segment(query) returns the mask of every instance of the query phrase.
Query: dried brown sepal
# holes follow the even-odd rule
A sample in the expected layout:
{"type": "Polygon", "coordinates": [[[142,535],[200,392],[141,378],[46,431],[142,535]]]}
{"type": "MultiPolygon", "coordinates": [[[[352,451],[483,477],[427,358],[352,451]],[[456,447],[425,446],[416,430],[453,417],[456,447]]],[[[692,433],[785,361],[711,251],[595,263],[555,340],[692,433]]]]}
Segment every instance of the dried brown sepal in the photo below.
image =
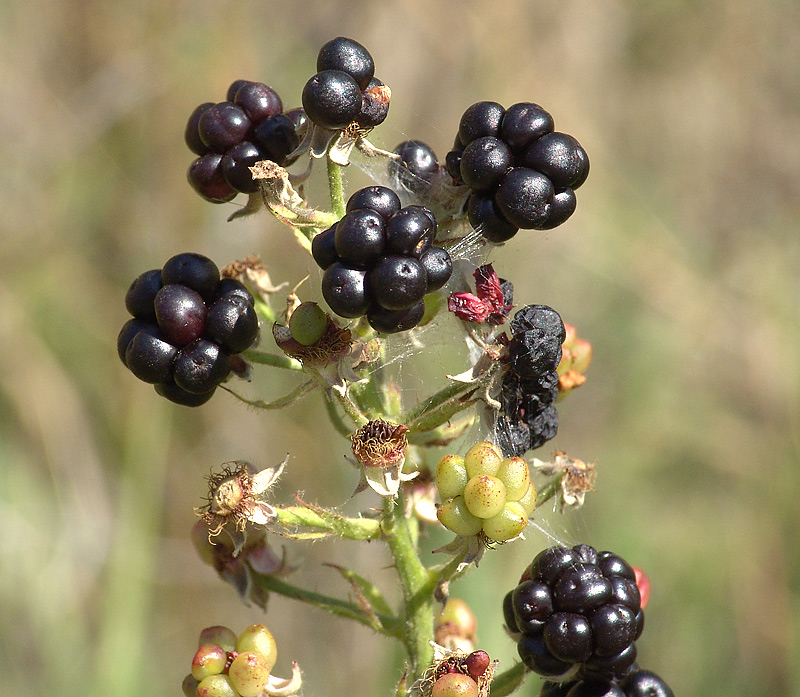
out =
{"type": "Polygon", "coordinates": [[[567,507],[577,508],[583,505],[586,493],[593,491],[596,480],[596,462],[587,462],[571,457],[565,451],[555,451],[553,462],[544,462],[534,458],[533,466],[547,476],[560,476],[560,497],[562,508],[567,507]]]}
{"type": "Polygon", "coordinates": [[[264,264],[262,263],[259,255],[252,255],[241,260],[237,260],[227,265],[221,269],[221,276],[235,279],[246,285],[248,289],[261,297],[266,301],[270,295],[279,292],[288,286],[288,282],[284,282],[276,286],[272,282],[264,264]]]}
{"type": "Polygon", "coordinates": [[[408,426],[378,419],[370,421],[351,435],[351,447],[357,461],[366,467],[376,467],[384,469],[398,465],[405,459],[405,451],[408,445],[407,436],[408,426]]]}
{"type": "Polygon", "coordinates": [[[307,366],[322,367],[335,363],[349,353],[352,347],[352,336],[350,330],[338,327],[329,316],[326,328],[322,336],[316,343],[309,346],[305,346],[294,339],[288,327],[277,323],[273,325],[273,336],[279,348],[287,355],[298,360],[307,366]]]}

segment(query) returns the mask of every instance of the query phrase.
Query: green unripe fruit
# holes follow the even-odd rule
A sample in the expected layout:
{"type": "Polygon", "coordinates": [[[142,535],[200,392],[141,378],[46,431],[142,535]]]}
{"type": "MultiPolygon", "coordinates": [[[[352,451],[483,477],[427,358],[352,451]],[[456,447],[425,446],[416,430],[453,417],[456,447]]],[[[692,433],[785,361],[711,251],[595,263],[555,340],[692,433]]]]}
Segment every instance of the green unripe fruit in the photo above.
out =
{"type": "Polygon", "coordinates": [[[506,498],[510,501],[517,501],[525,494],[528,489],[530,482],[530,474],[527,462],[522,457],[512,457],[502,461],[496,475],[504,484],[506,488],[506,498]]]}
{"type": "Polygon", "coordinates": [[[252,651],[240,653],[231,663],[228,674],[232,686],[241,697],[257,697],[264,689],[270,677],[270,671],[260,654],[252,651]]]}
{"type": "Polygon", "coordinates": [[[327,317],[325,313],[315,302],[304,302],[294,310],[289,320],[288,326],[293,338],[304,346],[310,346],[317,343],[324,333],[327,327],[327,317]]]}
{"type": "Polygon", "coordinates": [[[435,617],[435,632],[438,633],[441,628],[447,628],[447,636],[452,636],[463,637],[469,639],[474,639],[477,629],[477,620],[473,612],[467,603],[462,599],[456,597],[450,596],[447,600],[444,606],[435,617]]]}
{"type": "Polygon", "coordinates": [[[502,481],[496,477],[488,475],[478,475],[470,479],[465,488],[463,496],[468,511],[473,515],[479,518],[486,519],[493,517],[501,511],[506,501],[506,490],[502,481]]]}
{"type": "Polygon", "coordinates": [[[197,697],[197,690],[199,683],[190,673],[184,679],[181,686],[183,692],[186,697],[197,697]]]}
{"type": "Polygon", "coordinates": [[[236,644],[236,649],[239,653],[248,652],[255,652],[260,656],[267,668],[268,673],[273,669],[277,659],[277,647],[273,636],[266,626],[259,624],[253,624],[248,627],[240,634],[236,644]]]}
{"type": "Polygon", "coordinates": [[[537,491],[534,484],[530,482],[528,489],[522,497],[518,499],[518,503],[523,507],[527,516],[530,517],[533,513],[536,507],[537,499],[537,491]]]}
{"type": "Polygon", "coordinates": [[[191,674],[196,680],[201,681],[208,676],[222,673],[225,668],[227,660],[227,655],[225,650],[221,647],[212,643],[201,644],[193,658],[191,668],[191,674]]]}
{"type": "Polygon", "coordinates": [[[482,520],[471,514],[467,509],[463,496],[458,496],[440,505],[437,509],[437,516],[440,522],[447,528],[458,535],[466,537],[476,535],[481,531],[482,525],[482,520]]]}
{"type": "Polygon", "coordinates": [[[521,533],[528,523],[528,517],[520,503],[515,501],[511,501],[506,503],[502,510],[496,515],[483,521],[482,529],[484,533],[488,538],[498,542],[503,542],[512,539],[521,533]]]}
{"type": "Polygon", "coordinates": [[[196,693],[197,697],[239,697],[231,683],[228,676],[223,674],[211,675],[203,679],[198,685],[196,693]]]}
{"type": "Polygon", "coordinates": [[[471,447],[464,456],[465,465],[469,478],[482,474],[495,476],[502,460],[502,455],[495,446],[487,441],[480,441],[471,447]]]}
{"type": "Polygon", "coordinates": [[[464,463],[464,458],[458,455],[452,454],[448,454],[441,458],[438,464],[436,472],[436,486],[443,501],[462,494],[468,480],[468,476],[464,463]]]}
{"type": "Polygon", "coordinates": [[[434,684],[431,689],[431,697],[478,697],[479,692],[477,683],[470,676],[460,673],[447,673],[439,678],[434,684]]]}
{"type": "Polygon", "coordinates": [[[215,644],[227,652],[231,652],[235,650],[236,646],[237,638],[234,632],[225,626],[214,626],[203,629],[200,635],[198,645],[209,644],[215,644]]]}

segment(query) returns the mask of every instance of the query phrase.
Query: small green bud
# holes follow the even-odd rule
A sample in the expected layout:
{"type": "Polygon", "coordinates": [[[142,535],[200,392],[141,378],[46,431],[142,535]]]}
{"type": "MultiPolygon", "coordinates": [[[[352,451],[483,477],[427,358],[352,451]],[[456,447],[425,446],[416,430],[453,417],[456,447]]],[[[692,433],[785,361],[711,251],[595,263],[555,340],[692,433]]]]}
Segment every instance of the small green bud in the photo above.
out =
{"type": "Polygon", "coordinates": [[[273,636],[266,626],[259,624],[252,624],[241,632],[236,643],[236,649],[239,653],[250,652],[254,652],[258,654],[263,661],[267,669],[267,674],[271,671],[275,664],[277,659],[277,648],[275,640],[273,636]]]}
{"type": "Polygon", "coordinates": [[[482,530],[482,520],[471,514],[466,507],[463,496],[458,496],[440,505],[437,509],[437,516],[440,522],[448,529],[460,536],[466,537],[476,535],[482,530]]]}
{"type": "Polygon", "coordinates": [[[199,639],[199,645],[210,643],[221,647],[227,652],[235,651],[237,638],[234,632],[228,628],[223,626],[212,626],[202,630],[199,639]]]}
{"type": "Polygon", "coordinates": [[[503,542],[512,539],[521,533],[528,523],[528,519],[524,509],[519,502],[511,501],[506,503],[500,512],[494,516],[483,521],[482,529],[484,533],[488,538],[498,542],[503,542]]]}
{"type": "Polygon", "coordinates": [[[238,654],[231,663],[228,674],[232,686],[241,697],[257,697],[263,690],[269,680],[270,671],[261,655],[252,651],[248,651],[238,654]]]}
{"type": "Polygon", "coordinates": [[[502,455],[494,445],[487,441],[480,441],[471,447],[464,456],[465,466],[470,479],[480,474],[484,474],[495,476],[502,460],[502,455]]]}
{"type": "Polygon", "coordinates": [[[518,503],[522,506],[527,516],[530,517],[533,513],[536,507],[537,499],[537,492],[536,487],[531,481],[524,495],[518,499],[518,503]]]}
{"type": "Polygon", "coordinates": [[[527,492],[530,482],[530,474],[527,462],[522,457],[512,457],[502,461],[496,475],[504,484],[506,488],[506,494],[507,500],[515,501],[520,499],[527,492]]]}
{"type": "Polygon", "coordinates": [[[199,647],[192,661],[191,672],[192,676],[199,681],[201,681],[208,676],[222,673],[225,668],[227,660],[227,655],[225,650],[217,644],[209,643],[205,643],[199,647]]]}
{"type": "Polygon", "coordinates": [[[310,346],[318,342],[325,332],[327,325],[327,317],[324,311],[314,302],[303,302],[293,312],[289,320],[288,326],[292,336],[297,342],[305,346],[310,346]]]}
{"type": "Polygon", "coordinates": [[[468,510],[476,517],[485,519],[493,517],[501,511],[506,501],[506,491],[505,486],[501,480],[493,476],[482,474],[471,478],[464,489],[464,501],[468,510]]]}
{"type": "Polygon", "coordinates": [[[239,697],[231,683],[228,676],[223,674],[216,674],[214,675],[209,675],[200,682],[197,688],[197,697],[239,697]]]}
{"type": "Polygon", "coordinates": [[[449,454],[442,457],[437,465],[436,476],[436,486],[443,501],[462,494],[468,480],[468,477],[464,462],[464,458],[458,455],[453,454],[449,454]]]}

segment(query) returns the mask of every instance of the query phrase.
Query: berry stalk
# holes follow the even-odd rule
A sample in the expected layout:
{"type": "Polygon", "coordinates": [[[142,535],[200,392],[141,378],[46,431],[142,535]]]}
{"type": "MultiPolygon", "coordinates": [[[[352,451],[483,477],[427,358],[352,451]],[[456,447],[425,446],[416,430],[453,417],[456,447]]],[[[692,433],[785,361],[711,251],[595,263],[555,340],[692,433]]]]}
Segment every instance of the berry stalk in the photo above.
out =
{"type": "Polygon", "coordinates": [[[326,155],[328,180],[332,209],[333,214],[340,220],[346,214],[346,206],[344,194],[342,171],[342,167],[331,159],[330,150],[326,155]]]}

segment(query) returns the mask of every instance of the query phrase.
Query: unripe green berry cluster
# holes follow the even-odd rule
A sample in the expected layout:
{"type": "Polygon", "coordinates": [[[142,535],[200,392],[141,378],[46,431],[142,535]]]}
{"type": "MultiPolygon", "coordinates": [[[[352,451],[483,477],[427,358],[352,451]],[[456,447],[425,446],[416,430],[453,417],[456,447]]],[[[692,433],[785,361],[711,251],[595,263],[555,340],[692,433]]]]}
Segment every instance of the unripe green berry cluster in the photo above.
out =
{"type": "Polygon", "coordinates": [[[253,624],[237,635],[227,627],[217,626],[206,628],[200,633],[198,649],[192,661],[191,672],[183,681],[183,690],[187,697],[255,697],[261,694],[268,682],[277,657],[276,641],[265,625],[253,624]]]}
{"type": "Polygon", "coordinates": [[[536,489],[530,479],[530,472],[526,461],[520,457],[505,458],[497,447],[487,441],[481,441],[472,446],[463,457],[456,454],[445,455],[438,463],[436,474],[436,486],[442,502],[437,508],[437,517],[444,526],[458,535],[466,537],[481,534],[490,541],[505,542],[518,536],[525,528],[536,504],[536,489]]]}

